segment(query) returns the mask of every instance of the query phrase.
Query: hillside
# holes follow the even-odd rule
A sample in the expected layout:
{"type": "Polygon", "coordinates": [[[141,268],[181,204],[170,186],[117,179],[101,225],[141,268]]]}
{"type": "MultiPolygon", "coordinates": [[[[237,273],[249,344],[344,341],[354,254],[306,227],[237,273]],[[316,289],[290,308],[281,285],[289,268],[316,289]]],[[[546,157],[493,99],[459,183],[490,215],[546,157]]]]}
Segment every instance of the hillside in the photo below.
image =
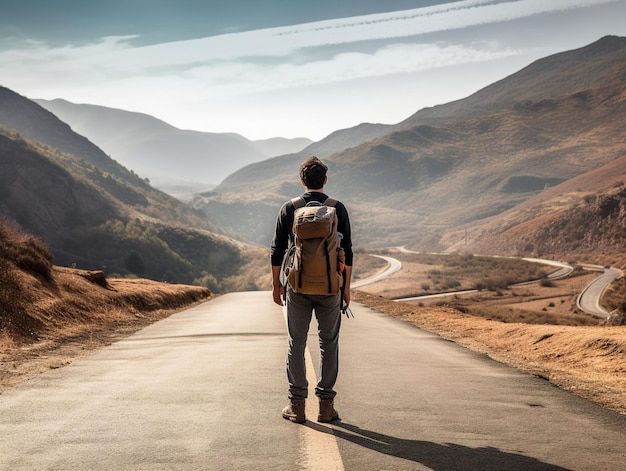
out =
{"type": "Polygon", "coordinates": [[[112,159],[85,137],[72,131],[70,127],[44,108],[13,91],[0,86],[0,124],[9,130],[15,129],[25,138],[46,144],[63,152],[79,156],[83,159],[93,164],[103,171],[137,186],[142,185],[147,186],[144,181],[112,159]]]}
{"type": "Polygon", "coordinates": [[[461,100],[421,110],[397,125],[401,128],[410,128],[420,124],[436,123],[440,121],[455,120],[464,120],[494,113],[505,110],[528,101],[536,103],[560,95],[569,95],[584,90],[603,86],[605,82],[604,75],[607,69],[624,66],[626,41],[625,37],[607,36],[594,43],[582,48],[557,54],[538,60],[517,72],[461,100]]]}
{"type": "Polygon", "coordinates": [[[514,255],[527,254],[539,257],[552,258],[621,267],[626,267],[626,179],[626,156],[601,167],[549,189],[510,210],[477,225],[468,227],[466,231],[446,234],[445,243],[454,250],[466,250],[486,254],[514,255]]]}
{"type": "MultiPolygon", "coordinates": [[[[545,190],[615,161],[624,155],[626,148],[624,141],[626,38],[606,37],[584,48],[545,58],[463,100],[420,112],[368,141],[332,154],[325,159],[330,169],[327,191],[343,200],[349,206],[357,244],[375,247],[409,244],[418,250],[446,250],[448,241],[444,236],[476,225],[521,204],[545,190]]],[[[213,193],[199,196],[193,203],[218,223],[256,242],[267,244],[271,236],[273,220],[280,203],[301,191],[296,170],[303,157],[303,153],[269,160],[246,167],[227,178],[213,193]],[[246,214],[256,214],[252,224],[246,214]]]]}
{"type": "Polygon", "coordinates": [[[69,154],[63,154],[24,139],[16,133],[0,130],[0,215],[16,222],[23,228],[49,242],[56,264],[87,269],[106,270],[107,274],[133,274],[164,281],[190,283],[209,274],[220,280],[237,274],[244,262],[244,246],[223,236],[181,224],[181,220],[201,220],[184,205],[167,196],[143,192],[102,172],[96,167],[69,154]]]}
{"type": "Polygon", "coordinates": [[[246,165],[270,157],[260,146],[235,133],[210,133],[179,129],[149,115],[92,105],[71,103],[61,99],[55,100],[34,100],[67,123],[78,133],[88,138],[95,143],[115,160],[143,177],[148,178],[157,187],[186,183],[203,185],[207,188],[217,185],[229,174],[246,165]]]}
{"type": "Polygon", "coordinates": [[[54,266],[52,262],[53,257],[44,241],[14,227],[0,218],[0,313],[0,334],[18,344],[40,339],[48,335],[57,336],[59,330],[65,330],[71,325],[80,330],[85,329],[98,320],[107,321],[110,311],[120,311],[120,318],[127,317],[137,310],[144,311],[178,308],[190,303],[207,298],[211,295],[209,290],[201,287],[181,286],[171,288],[155,283],[151,285],[160,287],[160,292],[147,295],[140,287],[152,284],[146,280],[120,280],[106,279],[102,272],[73,269],[54,266]],[[134,289],[124,289],[133,285],[134,289]]]}
{"type": "Polygon", "coordinates": [[[246,166],[230,175],[215,189],[215,193],[235,193],[240,190],[248,189],[260,183],[293,180],[294,170],[296,173],[301,162],[310,155],[315,155],[321,158],[325,158],[345,149],[362,144],[375,138],[387,134],[393,127],[389,125],[363,123],[353,128],[335,131],[325,138],[308,146],[301,151],[293,154],[287,154],[246,166]]]}
{"type": "Polygon", "coordinates": [[[256,250],[222,235],[203,215],[177,200],[153,188],[146,182],[111,159],[85,138],[76,134],[56,117],[36,104],[7,89],[2,89],[0,95],[0,116],[6,123],[0,122],[0,216],[16,222],[25,230],[48,241],[56,264],[92,270],[105,270],[106,274],[137,275],[151,279],[182,283],[198,282],[217,290],[239,283],[236,279],[256,250]],[[23,127],[29,135],[51,142],[28,140],[16,126],[23,127]],[[78,156],[55,147],[51,143],[83,153],[78,156]]]}

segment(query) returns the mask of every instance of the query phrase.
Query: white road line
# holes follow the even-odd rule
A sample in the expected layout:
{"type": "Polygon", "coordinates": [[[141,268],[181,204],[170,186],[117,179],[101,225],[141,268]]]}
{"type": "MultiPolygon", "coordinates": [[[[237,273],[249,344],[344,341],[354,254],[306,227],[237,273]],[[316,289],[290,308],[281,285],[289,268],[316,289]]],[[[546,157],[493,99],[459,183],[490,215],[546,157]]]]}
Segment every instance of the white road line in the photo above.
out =
{"type": "MultiPolygon", "coordinates": [[[[303,458],[300,464],[301,469],[314,471],[318,470],[333,471],[345,471],[345,470],[334,434],[320,432],[310,427],[304,425],[298,427],[301,447],[300,454],[303,458]]],[[[308,344],[305,353],[305,362],[307,373],[307,378],[309,385],[309,396],[306,402],[306,407],[305,411],[308,421],[317,419],[318,410],[317,401],[314,390],[318,380],[316,379],[315,369],[309,349],[308,344]]],[[[286,307],[283,307],[283,312],[286,324],[287,322],[287,314],[286,307]]]]}

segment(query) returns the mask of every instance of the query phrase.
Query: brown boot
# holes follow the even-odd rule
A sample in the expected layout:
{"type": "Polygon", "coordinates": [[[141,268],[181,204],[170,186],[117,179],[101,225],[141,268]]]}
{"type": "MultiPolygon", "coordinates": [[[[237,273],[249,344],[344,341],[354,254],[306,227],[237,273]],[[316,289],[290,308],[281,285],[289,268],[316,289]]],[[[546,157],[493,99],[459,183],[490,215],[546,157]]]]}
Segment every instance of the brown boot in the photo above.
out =
{"type": "Polygon", "coordinates": [[[318,422],[324,423],[328,423],[333,421],[339,419],[338,413],[334,407],[334,399],[319,399],[319,409],[318,422]]]}
{"type": "Polygon", "coordinates": [[[294,399],[292,398],[289,405],[283,409],[282,414],[283,418],[291,421],[297,423],[303,423],[306,421],[305,410],[305,399],[294,399]]]}

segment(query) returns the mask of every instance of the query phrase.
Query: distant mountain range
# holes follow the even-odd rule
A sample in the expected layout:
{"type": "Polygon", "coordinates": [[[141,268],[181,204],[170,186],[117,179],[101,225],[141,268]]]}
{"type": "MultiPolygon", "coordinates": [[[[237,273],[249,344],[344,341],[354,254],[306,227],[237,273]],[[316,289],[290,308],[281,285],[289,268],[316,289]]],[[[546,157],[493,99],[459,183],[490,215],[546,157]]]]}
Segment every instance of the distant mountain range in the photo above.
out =
{"type": "Polygon", "coordinates": [[[142,177],[150,179],[153,185],[159,188],[187,187],[203,189],[217,185],[227,176],[245,165],[279,155],[296,152],[312,143],[311,139],[303,138],[290,139],[276,138],[258,141],[251,141],[236,133],[210,133],[179,129],[149,115],[88,104],[75,104],[62,99],[48,100],[36,99],[35,101],[71,126],[74,131],[93,142],[112,158],[142,177]]]}
{"type": "MultiPolygon", "coordinates": [[[[330,168],[327,192],[345,201],[350,211],[357,244],[381,247],[407,244],[418,250],[472,249],[461,245],[451,235],[474,229],[549,189],[577,177],[584,183],[584,175],[616,161],[622,184],[626,178],[626,169],[621,158],[626,155],[625,130],[626,102],[626,38],[608,36],[584,48],[544,58],[463,100],[421,110],[406,120],[393,126],[371,125],[371,134],[366,132],[339,151],[322,154],[330,168]]],[[[301,192],[296,171],[305,154],[324,147],[325,139],[307,148],[306,152],[283,156],[249,165],[226,178],[214,192],[197,196],[193,204],[204,211],[213,222],[264,244],[269,242],[277,209],[283,201],[301,192]],[[253,220],[244,215],[256,214],[253,220]]],[[[359,128],[341,131],[345,135],[358,135],[359,128]]],[[[477,245],[479,240],[467,239],[477,245]]]]}

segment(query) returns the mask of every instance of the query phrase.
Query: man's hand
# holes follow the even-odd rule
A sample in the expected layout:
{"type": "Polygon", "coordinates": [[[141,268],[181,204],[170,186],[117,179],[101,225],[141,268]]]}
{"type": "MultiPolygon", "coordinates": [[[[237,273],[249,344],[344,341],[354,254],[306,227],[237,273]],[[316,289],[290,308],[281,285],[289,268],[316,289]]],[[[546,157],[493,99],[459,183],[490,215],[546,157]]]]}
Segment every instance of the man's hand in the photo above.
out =
{"type": "Polygon", "coordinates": [[[344,301],[346,306],[349,306],[351,297],[350,294],[350,289],[352,274],[352,266],[346,266],[345,269],[344,287],[343,298],[344,301]]]}
{"type": "Polygon", "coordinates": [[[284,306],[283,300],[285,291],[284,287],[279,284],[275,284],[273,287],[273,298],[274,302],[280,306],[284,306]]]}
{"type": "Polygon", "coordinates": [[[343,298],[345,305],[345,306],[349,306],[351,297],[350,296],[350,289],[349,287],[345,289],[343,293],[343,298]]]}
{"type": "Polygon", "coordinates": [[[273,294],[273,298],[274,302],[280,306],[284,305],[283,301],[285,292],[285,288],[281,285],[280,280],[280,276],[281,266],[272,266],[272,276],[273,294]]]}

